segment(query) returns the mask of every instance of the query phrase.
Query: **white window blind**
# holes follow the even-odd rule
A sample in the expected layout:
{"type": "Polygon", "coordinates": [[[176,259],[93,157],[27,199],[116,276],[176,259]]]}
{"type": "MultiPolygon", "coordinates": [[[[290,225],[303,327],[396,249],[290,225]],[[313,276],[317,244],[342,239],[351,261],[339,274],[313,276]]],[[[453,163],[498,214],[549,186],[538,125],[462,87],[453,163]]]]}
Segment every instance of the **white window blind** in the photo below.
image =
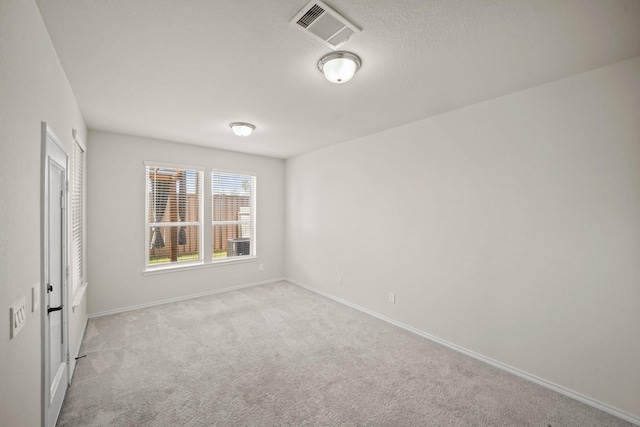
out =
{"type": "Polygon", "coordinates": [[[213,257],[214,261],[235,257],[255,255],[255,198],[256,176],[253,175],[213,171],[212,176],[212,199],[213,257]]]}
{"type": "Polygon", "coordinates": [[[174,263],[190,263],[202,261],[201,241],[202,237],[203,182],[204,172],[196,168],[184,167],[168,167],[146,164],[146,230],[147,234],[146,255],[146,268],[174,263]]]}
{"type": "Polygon", "coordinates": [[[71,198],[71,229],[72,271],[72,288],[73,294],[83,284],[85,279],[84,268],[84,183],[85,153],[83,147],[76,141],[74,145],[71,198]]]}

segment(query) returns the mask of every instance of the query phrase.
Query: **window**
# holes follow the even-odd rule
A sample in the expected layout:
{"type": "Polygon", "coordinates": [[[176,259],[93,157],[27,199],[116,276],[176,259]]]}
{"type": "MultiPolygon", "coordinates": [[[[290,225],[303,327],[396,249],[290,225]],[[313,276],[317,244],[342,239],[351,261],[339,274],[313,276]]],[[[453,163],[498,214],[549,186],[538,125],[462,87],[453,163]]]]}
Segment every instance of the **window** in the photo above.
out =
{"type": "Polygon", "coordinates": [[[167,166],[158,164],[146,164],[146,269],[176,264],[201,263],[203,259],[201,245],[203,230],[202,222],[203,200],[203,186],[204,171],[196,168],[167,166]]]}
{"type": "Polygon", "coordinates": [[[246,261],[256,257],[256,174],[214,170],[197,167],[145,162],[146,179],[145,224],[145,272],[151,274],[177,268],[190,268],[246,261]],[[204,200],[203,194],[210,194],[212,198],[204,200]]]}
{"type": "Polygon", "coordinates": [[[212,176],[212,230],[213,262],[234,257],[255,255],[255,197],[256,177],[252,175],[213,171],[212,176]]]}
{"type": "Polygon", "coordinates": [[[85,280],[84,255],[85,248],[84,238],[84,190],[85,148],[79,140],[75,139],[73,158],[73,165],[71,181],[71,249],[72,283],[72,295],[75,295],[79,288],[83,285],[85,280]]]}

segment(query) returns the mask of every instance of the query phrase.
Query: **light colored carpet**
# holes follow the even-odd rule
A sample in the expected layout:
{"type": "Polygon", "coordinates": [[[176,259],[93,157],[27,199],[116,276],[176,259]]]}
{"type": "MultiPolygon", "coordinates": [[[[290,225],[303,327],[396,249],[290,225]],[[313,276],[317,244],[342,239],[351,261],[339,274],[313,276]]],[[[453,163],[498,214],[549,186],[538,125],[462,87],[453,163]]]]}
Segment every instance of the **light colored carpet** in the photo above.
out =
{"type": "Polygon", "coordinates": [[[446,348],[399,328],[286,282],[281,282],[93,319],[89,321],[81,352],[88,355],[79,361],[59,419],[58,426],[302,426],[632,426],[625,421],[446,348]]]}

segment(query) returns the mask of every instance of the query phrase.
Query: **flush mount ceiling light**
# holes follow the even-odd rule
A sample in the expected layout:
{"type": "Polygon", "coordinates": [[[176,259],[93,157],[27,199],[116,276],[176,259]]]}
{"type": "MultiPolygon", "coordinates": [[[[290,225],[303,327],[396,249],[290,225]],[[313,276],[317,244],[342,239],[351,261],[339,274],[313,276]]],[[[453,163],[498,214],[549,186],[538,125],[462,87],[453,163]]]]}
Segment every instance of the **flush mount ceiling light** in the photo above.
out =
{"type": "Polygon", "coordinates": [[[340,84],[344,83],[350,80],[361,65],[361,59],[356,55],[352,53],[344,51],[338,51],[327,54],[320,59],[318,63],[318,68],[330,82],[340,84]]]}
{"type": "Polygon", "coordinates": [[[244,122],[234,122],[229,124],[234,133],[238,136],[248,136],[255,130],[255,126],[253,124],[244,122]]]}

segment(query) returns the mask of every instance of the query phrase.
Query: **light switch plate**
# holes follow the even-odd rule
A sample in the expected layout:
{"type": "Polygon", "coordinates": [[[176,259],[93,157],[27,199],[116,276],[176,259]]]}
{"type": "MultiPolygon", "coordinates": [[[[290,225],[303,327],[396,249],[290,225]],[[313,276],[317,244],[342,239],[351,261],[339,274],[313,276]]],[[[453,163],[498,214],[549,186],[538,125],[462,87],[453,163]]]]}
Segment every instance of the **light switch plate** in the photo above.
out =
{"type": "Polygon", "coordinates": [[[26,315],[25,300],[23,297],[21,300],[10,307],[10,325],[11,329],[10,334],[10,338],[13,338],[17,335],[24,325],[26,321],[26,315]]]}

